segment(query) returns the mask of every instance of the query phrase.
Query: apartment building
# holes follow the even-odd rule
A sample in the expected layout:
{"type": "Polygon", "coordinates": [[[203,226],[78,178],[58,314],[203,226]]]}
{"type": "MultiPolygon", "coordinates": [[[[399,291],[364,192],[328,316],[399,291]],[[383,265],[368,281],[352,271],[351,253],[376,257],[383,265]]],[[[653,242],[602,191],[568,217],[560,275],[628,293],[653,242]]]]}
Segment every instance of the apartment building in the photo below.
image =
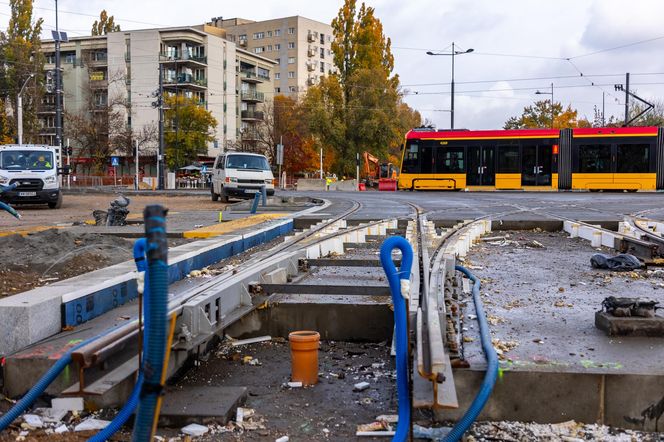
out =
{"type": "Polygon", "coordinates": [[[238,48],[236,52],[236,68],[238,91],[238,95],[236,99],[239,104],[236,114],[238,120],[236,124],[237,130],[236,137],[245,148],[255,148],[261,142],[261,135],[260,128],[263,121],[267,118],[266,111],[270,109],[265,107],[265,102],[272,99],[273,84],[271,76],[276,66],[275,61],[238,48]]]}
{"type": "MultiPolygon", "coordinates": [[[[238,59],[236,45],[224,38],[225,32],[220,28],[202,25],[190,27],[177,27],[115,32],[104,36],[72,38],[61,46],[61,64],[63,71],[63,108],[70,113],[85,113],[89,108],[90,99],[100,109],[106,109],[109,102],[124,101],[128,104],[124,116],[127,127],[138,133],[145,127],[157,125],[159,120],[158,110],[154,105],[159,84],[159,71],[163,73],[164,94],[175,94],[191,98],[210,111],[218,123],[214,141],[207,146],[207,156],[214,157],[224,148],[235,145],[243,121],[241,111],[244,110],[248,128],[250,117],[257,117],[257,99],[264,89],[272,91],[272,72],[275,62],[242,50],[238,59]],[[239,80],[242,62],[247,73],[253,68],[256,75],[254,79],[244,78],[239,80]],[[246,101],[242,99],[241,91],[246,91],[246,101]]],[[[54,143],[55,131],[55,95],[47,92],[39,114],[43,127],[41,135],[43,142],[54,143]]],[[[46,57],[47,80],[55,68],[54,41],[44,41],[41,48],[46,57]]],[[[66,122],[63,128],[63,138],[67,138],[66,122]]]]}
{"type": "Polygon", "coordinates": [[[262,21],[253,21],[240,18],[224,19],[220,17],[214,18],[208,24],[225,30],[227,39],[246,51],[277,61],[277,68],[274,75],[274,94],[296,94],[306,91],[307,87],[316,84],[321,77],[336,71],[333,60],[331,45],[333,38],[331,25],[299,16],[294,16],[262,21]]]}

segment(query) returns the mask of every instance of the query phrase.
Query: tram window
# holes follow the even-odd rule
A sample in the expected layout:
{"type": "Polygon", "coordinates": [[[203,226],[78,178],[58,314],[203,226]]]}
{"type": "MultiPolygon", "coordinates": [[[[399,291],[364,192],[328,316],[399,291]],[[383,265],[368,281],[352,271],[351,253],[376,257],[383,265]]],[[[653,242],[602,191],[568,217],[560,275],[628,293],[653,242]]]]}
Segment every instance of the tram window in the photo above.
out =
{"type": "Polygon", "coordinates": [[[579,173],[611,173],[611,145],[607,144],[598,144],[594,145],[578,145],[579,159],[579,173]]]}
{"type": "Polygon", "coordinates": [[[436,160],[436,173],[463,173],[465,169],[464,166],[464,147],[451,147],[439,147],[437,151],[436,160]]]}
{"type": "Polygon", "coordinates": [[[519,150],[519,146],[498,146],[498,167],[497,172],[502,173],[520,173],[519,150]]]}
{"type": "Polygon", "coordinates": [[[404,157],[403,161],[402,170],[403,173],[415,173],[419,172],[419,167],[418,144],[410,144],[404,153],[404,157]]]}
{"type": "Polygon", "coordinates": [[[649,171],[649,162],[650,144],[619,144],[617,151],[617,173],[643,173],[649,171]]]}

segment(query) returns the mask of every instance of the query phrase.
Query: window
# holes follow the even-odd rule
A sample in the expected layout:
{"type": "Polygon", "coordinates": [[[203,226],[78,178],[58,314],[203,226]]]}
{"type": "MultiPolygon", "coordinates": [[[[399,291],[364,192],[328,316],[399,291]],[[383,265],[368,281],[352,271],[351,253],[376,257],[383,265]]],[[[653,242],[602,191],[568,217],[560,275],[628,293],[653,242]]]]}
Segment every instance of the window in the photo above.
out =
{"type": "Polygon", "coordinates": [[[611,145],[607,144],[598,144],[594,145],[578,145],[579,157],[579,173],[611,173],[611,145]]]}
{"type": "Polygon", "coordinates": [[[222,155],[217,158],[217,160],[215,168],[220,169],[224,169],[225,158],[226,157],[222,155]]]}
{"type": "Polygon", "coordinates": [[[263,52],[264,48],[262,47],[257,47],[253,49],[256,54],[259,54],[263,52]]]}
{"type": "Polygon", "coordinates": [[[498,145],[498,158],[497,173],[520,173],[519,148],[518,146],[502,146],[498,145]]]}
{"type": "Polygon", "coordinates": [[[326,63],[322,62],[320,64],[320,71],[321,73],[325,73],[325,64],[326,63]]]}
{"type": "Polygon", "coordinates": [[[293,27],[289,27],[288,30],[288,34],[291,35],[295,34],[295,28],[293,27]]]}
{"type": "Polygon", "coordinates": [[[297,92],[297,88],[294,86],[289,86],[289,91],[292,92],[297,92]]]}
{"type": "Polygon", "coordinates": [[[321,45],[325,43],[325,40],[324,35],[322,32],[320,35],[320,43],[321,45]]]}
{"type": "Polygon", "coordinates": [[[406,150],[404,153],[402,168],[402,173],[415,173],[419,172],[419,148],[418,144],[414,143],[406,146],[406,150]]]}
{"type": "Polygon", "coordinates": [[[242,34],[238,36],[238,38],[240,41],[244,40],[246,41],[247,40],[247,36],[246,34],[242,34]]]}
{"type": "Polygon", "coordinates": [[[289,57],[288,60],[288,64],[294,64],[295,62],[295,57],[289,57]]]}
{"type": "Polygon", "coordinates": [[[267,31],[267,35],[268,39],[270,37],[272,37],[272,31],[270,30],[271,31],[267,31]]]}
{"type": "Polygon", "coordinates": [[[274,47],[275,51],[279,51],[280,49],[280,44],[275,44],[274,47]]]}
{"type": "Polygon", "coordinates": [[[276,72],[278,73],[275,73],[275,77],[274,75],[275,80],[279,80],[280,78],[280,73],[276,72]]]}
{"type": "Polygon", "coordinates": [[[275,87],[275,93],[279,94],[281,92],[281,88],[279,87],[275,87]]]}
{"type": "Polygon", "coordinates": [[[331,36],[329,35],[327,35],[327,41],[330,42],[331,42],[331,36]]]}
{"type": "Polygon", "coordinates": [[[642,173],[649,172],[650,144],[618,144],[617,149],[617,173],[642,173]]]}
{"type": "Polygon", "coordinates": [[[434,147],[435,153],[435,173],[461,173],[465,171],[464,156],[464,152],[465,148],[462,146],[439,146],[434,147]]]}
{"type": "Polygon", "coordinates": [[[324,58],[325,56],[325,50],[324,48],[320,48],[320,58],[324,58]]]}
{"type": "Polygon", "coordinates": [[[295,42],[289,42],[288,45],[288,49],[295,49],[295,42]]]}
{"type": "Polygon", "coordinates": [[[54,64],[55,62],[55,54],[53,53],[46,53],[45,56],[45,63],[48,64],[54,64]]]}
{"type": "Polygon", "coordinates": [[[293,71],[289,71],[288,74],[288,78],[295,78],[295,72],[293,71]]]}
{"type": "Polygon", "coordinates": [[[261,67],[257,67],[257,75],[259,78],[268,79],[269,81],[269,70],[261,67]]]}
{"type": "Polygon", "coordinates": [[[275,29],[274,32],[274,36],[277,37],[281,35],[281,29],[275,29]]]}
{"type": "Polygon", "coordinates": [[[70,64],[74,64],[76,60],[76,56],[75,52],[69,52],[63,54],[64,60],[65,63],[70,64]]]}
{"type": "Polygon", "coordinates": [[[272,45],[268,45],[266,49],[267,52],[271,52],[273,50],[273,46],[272,45]]]}
{"type": "Polygon", "coordinates": [[[265,157],[256,155],[236,154],[231,154],[227,156],[227,162],[226,167],[230,169],[247,170],[270,170],[270,167],[265,157]]]}
{"type": "Polygon", "coordinates": [[[328,56],[332,55],[332,53],[331,49],[328,49],[327,52],[328,56]]]}
{"type": "Polygon", "coordinates": [[[264,32],[257,32],[253,34],[253,39],[255,40],[259,39],[263,39],[264,37],[264,32]]]}

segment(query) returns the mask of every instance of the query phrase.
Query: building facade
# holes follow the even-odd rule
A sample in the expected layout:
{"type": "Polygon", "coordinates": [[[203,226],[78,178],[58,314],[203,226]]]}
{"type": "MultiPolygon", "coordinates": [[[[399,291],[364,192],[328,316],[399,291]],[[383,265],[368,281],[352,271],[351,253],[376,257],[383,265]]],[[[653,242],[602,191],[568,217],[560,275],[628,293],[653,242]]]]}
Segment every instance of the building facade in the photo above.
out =
{"type": "Polygon", "coordinates": [[[228,40],[234,42],[238,47],[247,51],[277,61],[277,66],[274,76],[274,85],[273,94],[297,95],[318,82],[321,77],[336,71],[331,48],[333,38],[331,25],[299,16],[288,17],[257,22],[240,18],[224,19],[220,17],[212,19],[209,25],[224,29],[228,40]]]}
{"type": "MultiPolygon", "coordinates": [[[[127,128],[138,134],[145,129],[158,127],[159,111],[155,104],[158,99],[159,73],[162,72],[164,94],[184,96],[192,99],[209,110],[218,123],[213,141],[207,147],[207,157],[214,157],[223,149],[235,145],[243,127],[248,128],[260,121],[264,90],[273,91],[273,70],[276,63],[263,57],[238,49],[234,43],[225,39],[223,29],[206,25],[190,27],[179,27],[115,32],[104,36],[73,38],[61,44],[61,64],[63,75],[63,108],[69,114],[84,114],[91,109],[108,109],[109,103],[124,103],[120,110],[127,128]]],[[[43,142],[52,144],[55,140],[55,100],[54,87],[47,85],[47,90],[39,114],[43,127],[40,133],[43,142]]],[[[54,42],[44,41],[41,48],[46,57],[47,84],[55,68],[54,42]]],[[[63,126],[63,139],[68,139],[66,122],[63,126]]]]}

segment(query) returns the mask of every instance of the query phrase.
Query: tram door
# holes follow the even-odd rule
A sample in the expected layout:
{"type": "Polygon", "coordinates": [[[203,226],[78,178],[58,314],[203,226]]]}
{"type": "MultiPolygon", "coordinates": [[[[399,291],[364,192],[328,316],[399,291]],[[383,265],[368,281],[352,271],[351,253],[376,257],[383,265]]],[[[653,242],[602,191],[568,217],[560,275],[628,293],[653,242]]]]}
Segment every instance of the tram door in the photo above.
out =
{"type": "Polygon", "coordinates": [[[552,183],[552,146],[523,145],[522,150],[522,186],[550,186],[552,183]]]}
{"type": "Polygon", "coordinates": [[[495,185],[495,146],[468,146],[468,153],[467,185],[480,186],[491,186],[495,185]]]}

